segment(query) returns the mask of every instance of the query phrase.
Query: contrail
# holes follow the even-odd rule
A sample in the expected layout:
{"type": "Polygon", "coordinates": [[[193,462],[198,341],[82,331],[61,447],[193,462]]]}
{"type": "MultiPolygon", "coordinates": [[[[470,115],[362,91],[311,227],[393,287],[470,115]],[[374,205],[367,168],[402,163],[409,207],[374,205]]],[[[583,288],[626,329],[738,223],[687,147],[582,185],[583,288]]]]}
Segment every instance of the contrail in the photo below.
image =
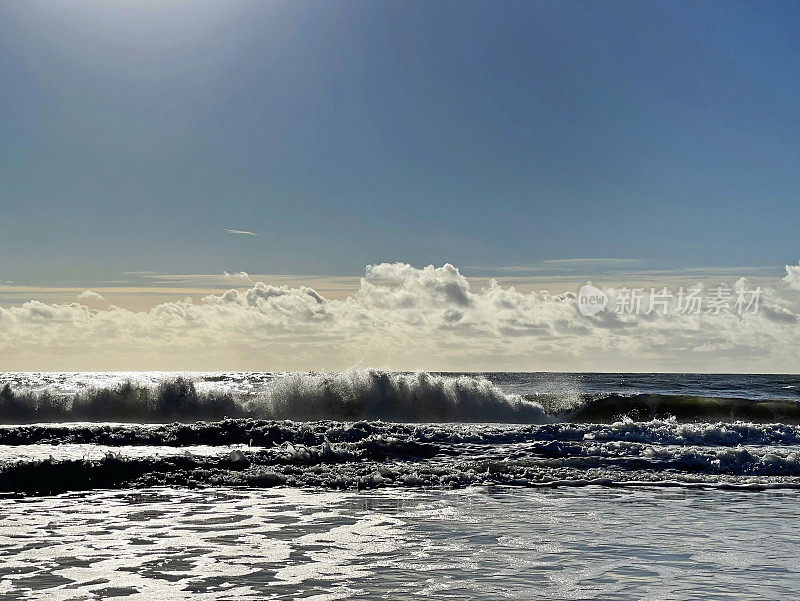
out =
{"type": "Polygon", "coordinates": [[[232,234],[245,235],[254,236],[258,236],[258,234],[253,232],[243,230],[231,229],[224,229],[225,232],[232,234]]]}

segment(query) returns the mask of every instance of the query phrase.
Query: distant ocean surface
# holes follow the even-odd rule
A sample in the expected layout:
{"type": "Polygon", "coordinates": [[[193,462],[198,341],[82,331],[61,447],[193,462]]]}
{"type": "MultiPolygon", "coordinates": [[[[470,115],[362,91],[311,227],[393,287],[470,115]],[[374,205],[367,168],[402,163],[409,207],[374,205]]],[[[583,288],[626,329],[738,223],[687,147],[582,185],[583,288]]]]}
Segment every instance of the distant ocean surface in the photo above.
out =
{"type": "Polygon", "coordinates": [[[0,373],[0,477],[0,599],[168,599],[511,598],[586,599],[789,598],[800,583],[800,563],[794,548],[800,534],[800,376],[772,375],[475,373],[464,374],[410,373],[355,369],[334,373],[0,373]]]}

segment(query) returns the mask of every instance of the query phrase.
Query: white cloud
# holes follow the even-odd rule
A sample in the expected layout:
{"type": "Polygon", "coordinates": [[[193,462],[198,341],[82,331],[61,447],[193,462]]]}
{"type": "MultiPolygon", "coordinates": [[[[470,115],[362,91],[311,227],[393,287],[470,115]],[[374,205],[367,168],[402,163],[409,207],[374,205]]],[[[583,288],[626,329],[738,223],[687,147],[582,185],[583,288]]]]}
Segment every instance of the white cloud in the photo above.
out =
{"type": "Polygon", "coordinates": [[[207,296],[197,303],[188,299],[158,304],[146,311],[133,311],[113,306],[98,310],[79,303],[49,304],[35,301],[0,309],[0,355],[3,369],[336,369],[357,363],[401,369],[528,370],[700,371],[796,371],[800,361],[800,297],[787,279],[800,267],[787,267],[787,277],[764,290],[761,309],[757,314],[685,315],[618,315],[607,311],[589,318],[579,314],[573,292],[545,297],[490,283],[475,290],[454,266],[416,268],[403,263],[369,265],[356,291],[342,299],[328,299],[308,286],[271,285],[260,281],[245,290],[207,296]]]}
{"type": "Polygon", "coordinates": [[[94,292],[90,290],[85,290],[78,295],[78,299],[82,300],[86,300],[101,301],[105,300],[101,294],[94,292]]]}
{"type": "Polygon", "coordinates": [[[785,267],[786,271],[786,276],[782,280],[787,286],[795,290],[800,290],[800,263],[797,265],[788,265],[785,267]]]}
{"type": "Polygon", "coordinates": [[[249,274],[243,271],[238,272],[234,273],[223,272],[224,277],[227,279],[239,279],[249,283],[254,283],[252,279],[249,274]]]}

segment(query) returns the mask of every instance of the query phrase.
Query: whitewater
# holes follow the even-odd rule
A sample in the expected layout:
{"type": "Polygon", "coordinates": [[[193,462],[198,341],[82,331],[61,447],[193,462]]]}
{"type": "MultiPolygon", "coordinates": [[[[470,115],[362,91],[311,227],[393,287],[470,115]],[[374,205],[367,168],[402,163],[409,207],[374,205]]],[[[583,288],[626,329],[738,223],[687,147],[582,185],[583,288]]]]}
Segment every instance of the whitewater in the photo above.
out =
{"type": "Polygon", "coordinates": [[[463,374],[407,373],[355,368],[343,372],[130,374],[5,373],[0,392],[0,492],[8,494],[53,494],[76,490],[170,486],[307,487],[356,490],[391,487],[461,488],[474,485],[543,486],[696,486],[756,489],[800,487],[800,405],[797,376],[616,375],[610,374],[463,374]]]}

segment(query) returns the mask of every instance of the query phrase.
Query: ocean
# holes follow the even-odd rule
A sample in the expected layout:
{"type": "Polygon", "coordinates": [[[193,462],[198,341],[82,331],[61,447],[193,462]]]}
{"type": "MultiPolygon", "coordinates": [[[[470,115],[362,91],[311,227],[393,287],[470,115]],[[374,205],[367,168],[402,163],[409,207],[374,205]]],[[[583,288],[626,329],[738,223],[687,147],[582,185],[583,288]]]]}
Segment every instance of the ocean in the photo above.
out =
{"type": "Polygon", "coordinates": [[[464,599],[693,599],[790,598],[800,582],[798,499],[800,484],[800,376],[772,375],[474,373],[454,374],[353,369],[336,373],[10,373],[0,374],[0,495],[0,599],[464,599]]]}

